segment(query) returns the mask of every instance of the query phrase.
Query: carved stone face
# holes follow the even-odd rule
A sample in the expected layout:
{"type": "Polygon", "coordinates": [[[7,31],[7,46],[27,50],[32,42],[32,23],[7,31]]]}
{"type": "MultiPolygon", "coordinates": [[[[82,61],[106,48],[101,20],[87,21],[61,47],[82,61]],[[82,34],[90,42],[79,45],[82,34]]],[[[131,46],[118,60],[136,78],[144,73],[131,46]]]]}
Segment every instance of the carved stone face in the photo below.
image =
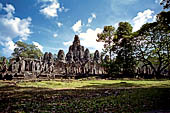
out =
{"type": "Polygon", "coordinates": [[[67,58],[68,63],[69,62],[73,61],[73,52],[71,51],[69,51],[66,56],[67,58]]]}
{"type": "Polygon", "coordinates": [[[49,55],[48,52],[45,52],[44,56],[44,60],[48,60],[49,55]]]}
{"type": "Polygon", "coordinates": [[[79,46],[81,45],[77,46],[77,50],[80,51],[81,50],[81,46],[79,46]]]}
{"type": "Polygon", "coordinates": [[[90,53],[88,49],[86,49],[84,54],[84,58],[85,60],[89,60],[90,58],[90,53]]]}
{"type": "Polygon", "coordinates": [[[73,46],[72,45],[69,47],[69,51],[72,51],[73,50],[73,46]]]}
{"type": "Polygon", "coordinates": [[[79,35],[75,35],[73,43],[73,45],[80,45],[80,40],[78,36],[79,35]]]}
{"type": "Polygon", "coordinates": [[[99,51],[97,49],[94,54],[94,60],[99,60],[100,58],[99,51]]]}
{"type": "Polygon", "coordinates": [[[53,59],[53,56],[51,52],[49,52],[49,59],[53,59]]]}
{"type": "Polygon", "coordinates": [[[65,60],[65,55],[63,50],[59,50],[58,55],[58,59],[61,60],[65,60]]]}

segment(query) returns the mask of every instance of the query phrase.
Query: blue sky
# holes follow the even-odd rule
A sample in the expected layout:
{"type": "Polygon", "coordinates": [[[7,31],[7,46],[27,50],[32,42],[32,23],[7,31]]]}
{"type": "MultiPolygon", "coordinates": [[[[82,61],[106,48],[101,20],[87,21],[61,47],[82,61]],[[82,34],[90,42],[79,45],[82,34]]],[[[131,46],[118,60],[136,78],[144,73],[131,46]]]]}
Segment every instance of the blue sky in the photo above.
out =
{"type": "Polygon", "coordinates": [[[151,22],[155,21],[156,14],[157,14],[162,10],[162,6],[159,5],[160,0],[0,0],[0,55],[3,56],[9,57],[13,51],[15,47],[15,42],[19,40],[27,43],[36,45],[38,47],[44,52],[49,52],[56,53],[62,48],[66,53],[69,46],[72,42],[75,34],[79,35],[82,45],[90,49],[91,52],[93,52],[97,49],[101,51],[104,44],[96,42],[96,34],[102,32],[103,27],[106,25],[112,25],[116,27],[119,22],[124,21],[131,23],[134,28],[133,32],[137,30],[146,22],[151,22]]]}

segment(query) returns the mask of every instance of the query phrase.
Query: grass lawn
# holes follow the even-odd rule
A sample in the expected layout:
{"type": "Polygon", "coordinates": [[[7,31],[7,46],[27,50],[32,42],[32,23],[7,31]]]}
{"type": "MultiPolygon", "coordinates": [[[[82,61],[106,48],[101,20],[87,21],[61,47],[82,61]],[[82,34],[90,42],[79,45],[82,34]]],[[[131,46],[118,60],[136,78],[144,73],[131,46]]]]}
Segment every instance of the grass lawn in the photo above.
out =
{"type": "Polygon", "coordinates": [[[91,112],[104,112],[123,113],[121,112],[128,113],[135,113],[152,111],[157,110],[170,110],[170,80],[67,80],[63,81],[59,80],[55,80],[51,81],[27,82],[4,81],[0,81],[0,112],[19,112],[23,113],[34,112],[57,112],[61,113],[68,112],[86,112],[84,113],[91,112]]]}
{"type": "Polygon", "coordinates": [[[17,86],[24,87],[33,87],[44,88],[61,89],[79,89],[81,88],[86,89],[107,88],[139,88],[149,88],[153,87],[162,88],[170,88],[170,80],[163,80],[159,81],[155,80],[70,80],[60,81],[62,80],[57,81],[51,80],[53,81],[49,81],[31,82],[21,82],[17,83],[17,86]]]}

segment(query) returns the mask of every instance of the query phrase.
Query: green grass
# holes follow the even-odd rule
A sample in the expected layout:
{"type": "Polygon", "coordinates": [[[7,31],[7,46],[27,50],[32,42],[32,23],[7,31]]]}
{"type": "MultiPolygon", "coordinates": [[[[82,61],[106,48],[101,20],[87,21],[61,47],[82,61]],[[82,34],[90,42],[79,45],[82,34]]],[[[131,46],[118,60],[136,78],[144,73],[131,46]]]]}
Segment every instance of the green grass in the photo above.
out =
{"type": "Polygon", "coordinates": [[[17,86],[24,87],[35,87],[44,88],[61,89],[69,89],[86,88],[90,89],[103,88],[136,88],[134,87],[141,88],[148,88],[152,87],[163,88],[170,88],[170,80],[164,80],[160,81],[156,80],[124,80],[90,80],[84,81],[76,80],[73,80],[69,81],[62,81],[64,82],[58,81],[50,81],[32,82],[21,82],[17,84],[17,86]]]}
{"type": "Polygon", "coordinates": [[[62,82],[58,80],[58,81],[53,80],[53,81],[25,82],[5,81],[0,81],[0,112],[14,112],[21,113],[36,112],[49,113],[53,112],[57,113],[66,112],[73,113],[82,112],[89,113],[98,112],[129,113],[138,113],[156,110],[170,110],[170,80],[84,80],[86,81],[78,80],[69,80],[71,81],[66,80],[62,82]]]}

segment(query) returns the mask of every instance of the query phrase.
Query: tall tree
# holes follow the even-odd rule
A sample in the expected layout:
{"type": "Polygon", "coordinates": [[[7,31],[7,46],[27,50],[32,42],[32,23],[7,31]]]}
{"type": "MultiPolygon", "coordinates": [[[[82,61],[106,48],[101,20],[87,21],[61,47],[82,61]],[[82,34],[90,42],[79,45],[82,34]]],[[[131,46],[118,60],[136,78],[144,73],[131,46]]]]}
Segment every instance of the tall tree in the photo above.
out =
{"type": "Polygon", "coordinates": [[[170,64],[170,28],[170,20],[169,16],[166,16],[170,13],[168,12],[163,12],[157,15],[157,22],[149,23],[143,25],[139,31],[137,31],[137,38],[135,39],[136,47],[136,55],[140,61],[144,62],[144,66],[150,66],[152,69],[154,73],[155,77],[160,77],[161,73],[166,69],[167,69],[170,64]]]}
{"type": "Polygon", "coordinates": [[[105,43],[104,48],[104,49],[106,53],[109,52],[110,62],[105,62],[106,64],[104,65],[107,65],[109,74],[117,74],[120,72],[127,75],[128,74],[132,73],[133,71],[132,72],[135,62],[134,64],[133,49],[131,42],[132,44],[131,38],[132,40],[132,26],[127,22],[121,22],[120,21],[119,26],[115,32],[115,28],[111,26],[105,26],[103,32],[99,34],[98,35],[98,40],[96,41],[101,41],[105,43]],[[117,58],[113,57],[112,56],[113,53],[116,57],[117,58]],[[115,59],[110,59],[113,58],[115,59]]]}
{"type": "Polygon", "coordinates": [[[98,37],[97,41],[100,42],[104,42],[104,49],[105,47],[104,51],[105,53],[109,52],[110,61],[111,61],[112,53],[112,47],[113,41],[115,34],[115,28],[112,26],[104,26],[104,28],[103,32],[98,34],[97,37],[98,37]]]}
{"type": "Polygon", "coordinates": [[[117,49],[116,47],[117,55],[116,61],[119,65],[119,69],[120,67],[119,71],[122,72],[123,75],[132,75],[134,71],[135,63],[134,52],[132,41],[133,36],[132,35],[132,29],[133,29],[131,25],[127,22],[120,22],[118,27],[116,31],[117,39],[117,49]]]}
{"type": "Polygon", "coordinates": [[[35,46],[36,45],[30,44],[25,43],[23,42],[19,41],[15,43],[17,47],[15,48],[13,53],[11,54],[15,57],[19,57],[30,58],[40,58],[43,54],[40,49],[35,46]]]}

